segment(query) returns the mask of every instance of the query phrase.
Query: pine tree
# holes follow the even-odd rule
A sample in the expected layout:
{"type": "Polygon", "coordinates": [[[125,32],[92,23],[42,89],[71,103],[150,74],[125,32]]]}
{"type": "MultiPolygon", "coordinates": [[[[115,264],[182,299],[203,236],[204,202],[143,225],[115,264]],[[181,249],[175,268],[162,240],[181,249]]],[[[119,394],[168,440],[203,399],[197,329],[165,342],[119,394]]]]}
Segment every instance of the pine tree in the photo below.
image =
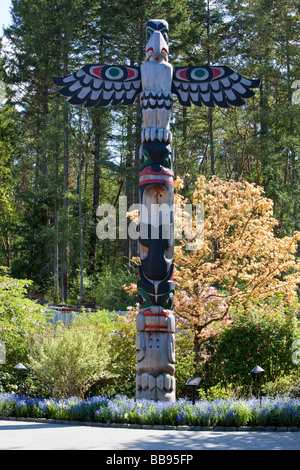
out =
{"type": "Polygon", "coordinates": [[[166,18],[170,27],[170,62],[174,65],[227,65],[248,78],[261,78],[260,90],[243,107],[230,109],[182,108],[175,98],[171,126],[175,156],[174,167],[176,176],[191,175],[185,180],[185,196],[191,196],[197,178],[200,173],[209,177],[214,174],[224,179],[247,180],[263,187],[268,197],[274,200],[278,235],[290,234],[299,226],[298,206],[299,184],[299,107],[291,104],[292,82],[300,77],[299,63],[299,11],[292,0],[255,0],[247,2],[232,0],[159,0],[153,1],[84,0],[12,0],[13,23],[4,33],[12,46],[4,56],[3,76],[9,92],[9,101],[0,111],[1,241],[0,261],[10,266],[14,275],[34,279],[36,289],[46,292],[53,291],[57,300],[75,299],[85,283],[91,285],[99,273],[130,264],[136,248],[131,240],[99,240],[96,235],[96,210],[99,203],[110,202],[118,208],[118,197],[126,195],[129,203],[138,202],[138,159],[142,119],[138,100],[134,105],[89,109],[73,107],[59,95],[51,77],[70,73],[89,63],[138,65],[144,60],[145,24],[149,18],[166,18]]]}

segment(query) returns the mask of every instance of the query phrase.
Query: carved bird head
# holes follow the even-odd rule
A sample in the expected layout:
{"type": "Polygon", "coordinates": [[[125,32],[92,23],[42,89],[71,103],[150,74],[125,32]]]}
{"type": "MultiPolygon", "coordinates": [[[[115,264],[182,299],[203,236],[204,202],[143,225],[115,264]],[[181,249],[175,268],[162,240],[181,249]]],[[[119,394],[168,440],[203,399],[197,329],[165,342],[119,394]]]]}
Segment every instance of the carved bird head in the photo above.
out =
{"type": "Polygon", "coordinates": [[[146,61],[150,60],[154,61],[159,62],[163,60],[168,61],[169,48],[168,41],[168,35],[169,29],[167,21],[159,19],[150,19],[146,24],[146,29],[147,33],[146,40],[146,61]]]}

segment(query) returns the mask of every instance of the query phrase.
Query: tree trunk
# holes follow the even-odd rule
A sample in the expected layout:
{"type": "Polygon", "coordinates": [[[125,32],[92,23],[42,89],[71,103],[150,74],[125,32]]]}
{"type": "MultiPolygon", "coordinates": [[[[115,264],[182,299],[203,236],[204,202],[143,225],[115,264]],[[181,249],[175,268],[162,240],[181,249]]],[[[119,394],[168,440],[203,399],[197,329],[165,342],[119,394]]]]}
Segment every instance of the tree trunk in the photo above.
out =
{"type": "MultiPolygon", "coordinates": [[[[69,186],[69,119],[68,104],[65,100],[64,107],[64,140],[63,163],[63,187],[64,191],[63,204],[64,218],[62,240],[62,256],[61,279],[61,298],[63,303],[67,301],[68,295],[68,286],[69,264],[69,200],[68,196],[69,186]]],[[[67,43],[68,39],[65,33],[64,70],[63,70],[65,77],[68,73],[68,62],[67,43]]]]}
{"type": "Polygon", "coordinates": [[[10,271],[11,267],[11,259],[10,246],[10,242],[9,238],[8,229],[5,230],[5,233],[3,233],[3,231],[0,226],[0,232],[2,235],[1,239],[6,258],[6,264],[10,271]]]}
{"type": "MultiPolygon", "coordinates": [[[[59,256],[58,233],[58,160],[56,157],[55,166],[55,184],[54,207],[54,228],[55,232],[54,243],[54,250],[53,271],[53,275],[54,297],[54,301],[57,302],[59,297],[59,256]]],[[[59,150],[57,149],[56,155],[59,155],[59,150]]]]}
{"type": "Polygon", "coordinates": [[[79,219],[79,243],[80,251],[79,255],[80,273],[80,296],[83,300],[83,231],[82,229],[83,225],[82,220],[82,213],[81,184],[82,162],[82,109],[80,109],[80,113],[79,115],[80,119],[79,124],[79,154],[78,161],[79,159],[78,166],[78,197],[79,219]]]}
{"type": "MultiPolygon", "coordinates": [[[[208,114],[209,131],[210,153],[210,157],[211,175],[215,175],[215,164],[214,149],[213,128],[213,110],[209,107],[208,114]]],[[[208,0],[207,3],[207,58],[207,63],[209,67],[211,64],[211,60],[210,39],[210,1],[208,0]]]]}
{"type": "MultiPolygon", "coordinates": [[[[94,153],[94,164],[93,187],[93,212],[92,214],[93,220],[96,220],[96,212],[100,202],[99,196],[100,192],[100,171],[101,173],[100,164],[100,154],[101,132],[101,119],[100,115],[99,110],[95,110],[96,112],[94,123],[95,134],[94,139],[94,146],[95,144],[94,153]]],[[[91,234],[90,239],[90,247],[91,245],[90,254],[90,258],[91,270],[94,271],[96,262],[97,252],[97,243],[98,239],[96,235],[96,229],[94,228],[91,234]]]]}
{"type": "MultiPolygon", "coordinates": [[[[126,164],[125,187],[125,195],[127,199],[127,209],[133,204],[133,187],[132,174],[133,152],[133,142],[132,138],[133,128],[131,117],[132,117],[130,114],[127,118],[127,142],[126,161],[125,166],[126,164]]],[[[123,252],[123,259],[124,265],[130,266],[132,255],[132,241],[128,235],[124,241],[123,252]]],[[[127,227],[129,223],[127,219],[127,227]]]]}

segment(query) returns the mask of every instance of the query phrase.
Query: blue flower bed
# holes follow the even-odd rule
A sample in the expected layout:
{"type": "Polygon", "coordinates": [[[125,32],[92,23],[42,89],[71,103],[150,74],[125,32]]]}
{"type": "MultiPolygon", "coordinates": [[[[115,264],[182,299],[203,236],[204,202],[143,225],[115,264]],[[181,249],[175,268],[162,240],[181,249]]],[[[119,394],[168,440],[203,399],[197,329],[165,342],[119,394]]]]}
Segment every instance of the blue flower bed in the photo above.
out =
{"type": "Polygon", "coordinates": [[[261,406],[258,399],[244,400],[228,400],[222,399],[211,401],[196,401],[195,406],[188,399],[181,399],[174,403],[164,402],[155,402],[147,400],[133,400],[121,395],[113,398],[95,397],[86,399],[72,398],[59,400],[53,399],[38,399],[26,398],[11,394],[0,394],[0,416],[8,417],[41,418],[72,421],[107,423],[123,423],[147,425],[183,425],[204,427],[209,426],[277,426],[300,427],[300,400],[288,397],[272,398],[263,398],[261,406]]]}
{"type": "Polygon", "coordinates": [[[95,397],[85,400],[74,397],[66,399],[44,399],[20,397],[13,394],[0,394],[0,416],[9,417],[22,417],[54,419],[91,422],[94,420],[96,411],[99,411],[103,407],[107,408],[108,399],[101,397],[95,397]]]}

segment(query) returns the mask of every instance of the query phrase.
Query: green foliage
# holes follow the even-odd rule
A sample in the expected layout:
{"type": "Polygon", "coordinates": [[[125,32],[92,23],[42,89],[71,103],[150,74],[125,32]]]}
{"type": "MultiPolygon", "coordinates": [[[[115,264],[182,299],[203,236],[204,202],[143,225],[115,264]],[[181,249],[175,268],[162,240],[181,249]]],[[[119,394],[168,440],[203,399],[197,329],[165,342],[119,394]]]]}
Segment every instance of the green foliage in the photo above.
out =
{"type": "Polygon", "coordinates": [[[88,110],[66,105],[53,83],[52,77],[76,70],[85,63],[129,63],[136,66],[144,60],[145,24],[150,17],[166,18],[170,26],[170,62],[175,65],[223,64],[234,68],[248,78],[261,78],[261,88],[242,108],[213,109],[211,126],[207,107],[182,108],[175,99],[171,127],[176,155],[174,167],[177,176],[191,175],[185,181],[184,195],[190,196],[198,173],[210,176],[214,166],[215,174],[222,178],[244,179],[262,186],[275,204],[275,213],[279,223],[277,229],[278,235],[289,234],[299,227],[298,207],[299,193],[298,135],[300,108],[291,104],[292,82],[299,77],[299,14],[292,0],[273,2],[270,9],[263,0],[242,3],[231,0],[209,2],[180,0],[159,0],[152,3],[115,1],[78,0],[70,2],[32,0],[30,10],[26,0],[12,2],[13,22],[3,33],[13,46],[4,52],[0,71],[7,88],[8,101],[0,110],[0,263],[9,266],[14,277],[33,279],[36,292],[52,293],[56,300],[73,302],[79,293],[78,271],[84,269],[84,295],[96,294],[102,308],[123,309],[126,302],[114,278],[136,252],[136,244],[121,240],[96,240],[96,208],[99,203],[115,203],[119,193],[127,196],[130,204],[137,201],[137,159],[140,143],[141,118],[139,108],[122,106],[88,110]],[[89,276],[99,277],[99,289],[89,276]],[[79,222],[82,228],[83,240],[81,245],[79,222]],[[214,162],[210,161],[214,149],[214,162]],[[107,282],[114,287],[107,289],[107,282]]]}
{"type": "Polygon", "coordinates": [[[282,376],[276,377],[273,381],[267,382],[262,384],[262,393],[267,396],[271,397],[284,396],[290,395],[290,396],[295,398],[299,398],[299,374],[300,372],[298,367],[293,373],[282,376]]]}
{"type": "MultiPolygon", "coordinates": [[[[85,295],[96,298],[96,302],[102,310],[119,311],[126,311],[128,306],[136,305],[136,297],[128,295],[123,286],[128,283],[136,281],[136,274],[125,268],[110,268],[110,266],[106,266],[98,273],[85,277],[85,295]]],[[[78,289],[75,284],[73,288],[73,292],[78,294],[78,289]]]]}
{"type": "MultiPolygon", "coordinates": [[[[49,315],[43,307],[25,297],[27,290],[32,281],[14,279],[5,274],[0,274],[0,340],[5,348],[4,364],[1,364],[0,375],[0,390],[17,392],[20,378],[17,373],[13,368],[17,363],[21,362],[28,367],[29,357],[29,353],[31,345],[32,337],[38,333],[42,337],[47,325],[47,319],[49,315]]],[[[5,273],[7,269],[1,268],[5,273]]]]}
{"type": "MultiPolygon", "coordinates": [[[[0,215],[0,244],[3,249],[0,249],[0,265],[4,264],[10,269],[12,259],[11,244],[11,233],[16,227],[16,221],[19,216],[19,210],[15,203],[16,192],[16,188],[19,182],[19,176],[15,170],[14,166],[14,162],[18,157],[18,152],[16,142],[16,138],[19,128],[17,116],[17,112],[13,108],[6,106],[2,107],[0,102],[0,215]]],[[[0,75],[1,77],[1,68],[0,75]]]]}
{"type": "MultiPolygon", "coordinates": [[[[29,372],[25,380],[25,389],[30,396],[61,397],[93,395],[97,394],[114,396],[120,394],[125,394],[133,399],[135,395],[136,361],[135,341],[136,337],[135,316],[131,313],[121,315],[111,314],[107,311],[87,312],[77,316],[69,327],[59,323],[55,326],[46,322],[47,318],[42,307],[24,297],[27,283],[6,276],[0,276],[0,340],[5,343],[7,364],[1,369],[0,384],[0,391],[18,391],[19,378],[12,368],[17,361],[25,363],[29,372]]],[[[222,400],[237,400],[257,391],[250,375],[250,371],[257,362],[267,371],[263,374],[262,387],[263,394],[272,397],[290,395],[297,398],[299,394],[299,371],[292,361],[292,345],[299,336],[298,323],[293,309],[289,310],[278,301],[274,301],[258,306],[252,303],[246,311],[239,308],[232,314],[232,323],[223,330],[213,344],[213,351],[204,364],[201,370],[197,370],[202,379],[196,398],[207,401],[222,400]]],[[[193,347],[193,335],[190,331],[180,330],[176,333],[176,384],[177,400],[190,395],[190,390],[185,385],[187,379],[193,375],[195,370],[193,347]]],[[[208,345],[207,353],[212,345],[208,345]]]]}
{"type": "Polygon", "coordinates": [[[211,354],[204,367],[205,382],[207,386],[217,383],[230,383],[238,385],[251,386],[253,381],[250,372],[257,363],[265,370],[263,377],[264,382],[270,382],[283,375],[292,372],[296,367],[292,360],[292,344],[299,336],[298,320],[295,314],[298,310],[296,305],[294,309],[283,305],[280,300],[273,299],[263,304],[258,305],[254,302],[249,304],[246,309],[238,308],[232,313],[232,323],[225,327],[216,341],[208,346],[208,350],[211,354]]]}
{"type": "Polygon", "coordinates": [[[49,324],[43,335],[35,335],[32,349],[30,357],[30,365],[31,369],[39,380],[48,386],[51,391],[52,396],[59,397],[83,396],[92,385],[100,379],[108,377],[112,375],[108,370],[108,366],[110,362],[110,347],[107,324],[94,317],[92,322],[85,316],[77,316],[72,322],[70,326],[66,326],[59,322],[55,327],[49,324]]]}
{"type": "Polygon", "coordinates": [[[243,396],[241,388],[235,385],[229,383],[224,386],[219,383],[213,386],[212,386],[205,390],[201,388],[198,391],[197,398],[210,401],[221,399],[227,400],[228,399],[237,399],[243,396]]]}
{"type": "Polygon", "coordinates": [[[289,395],[294,398],[300,398],[300,380],[297,381],[297,382],[293,384],[289,390],[289,395]]]}
{"type": "Polygon", "coordinates": [[[47,315],[44,308],[29,299],[25,298],[30,281],[14,279],[6,275],[0,275],[0,339],[6,346],[6,358],[7,366],[13,366],[18,362],[27,362],[30,343],[33,335],[38,334],[42,335],[46,327],[47,315]]]}
{"type": "Polygon", "coordinates": [[[177,397],[182,397],[186,396],[191,393],[190,387],[185,386],[187,380],[194,375],[195,371],[194,357],[193,346],[194,348],[193,339],[193,333],[190,331],[179,330],[175,335],[175,361],[176,359],[175,368],[176,390],[177,397]]]}
{"type": "Polygon", "coordinates": [[[130,313],[126,315],[115,315],[112,317],[113,323],[112,322],[113,330],[110,336],[111,365],[110,363],[111,371],[116,375],[113,379],[106,381],[102,386],[101,393],[107,395],[124,394],[132,398],[135,396],[136,366],[136,350],[135,346],[136,340],[136,327],[134,318],[130,313]]]}

